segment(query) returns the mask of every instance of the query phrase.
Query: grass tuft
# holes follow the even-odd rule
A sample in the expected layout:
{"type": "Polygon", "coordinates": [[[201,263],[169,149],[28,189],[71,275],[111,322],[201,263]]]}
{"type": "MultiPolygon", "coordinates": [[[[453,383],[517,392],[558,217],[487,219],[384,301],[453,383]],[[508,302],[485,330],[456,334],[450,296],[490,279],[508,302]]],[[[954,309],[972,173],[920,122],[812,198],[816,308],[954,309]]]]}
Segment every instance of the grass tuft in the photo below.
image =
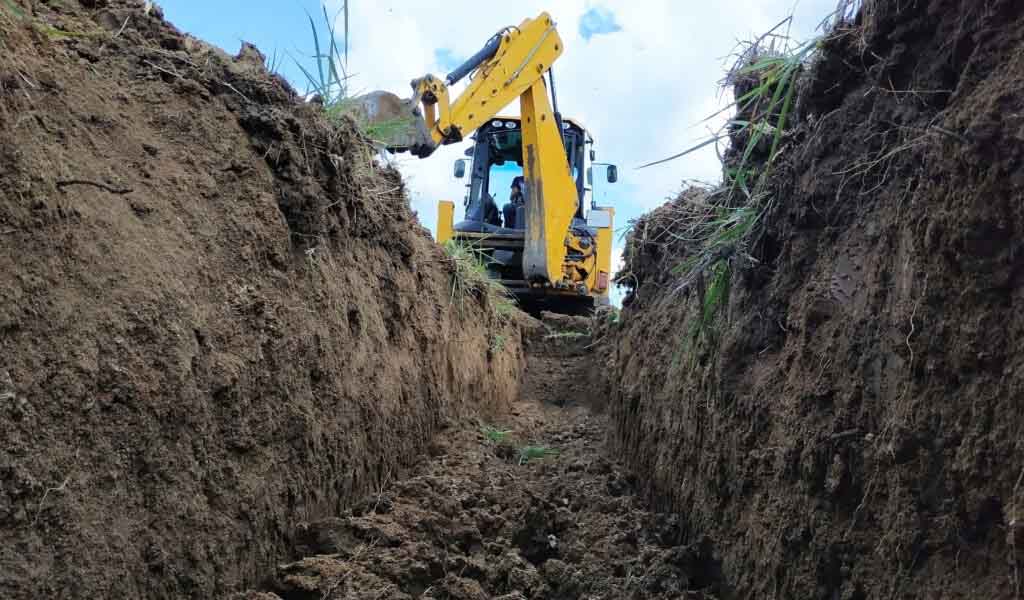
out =
{"type": "Polygon", "coordinates": [[[488,266],[490,259],[484,252],[468,243],[449,239],[442,247],[452,263],[451,286],[451,301],[461,307],[467,299],[473,298],[483,300],[485,306],[499,324],[508,323],[516,309],[516,304],[505,287],[488,273],[488,266]]]}
{"type": "Polygon", "coordinates": [[[296,65],[307,79],[307,95],[319,95],[326,111],[330,114],[346,104],[349,97],[348,81],[349,77],[346,71],[348,59],[348,4],[346,0],[340,9],[345,15],[345,28],[343,40],[339,41],[335,26],[338,14],[333,20],[328,14],[326,6],[322,6],[323,21],[327,31],[326,39],[321,44],[321,33],[313,16],[307,12],[307,16],[314,45],[313,68],[309,69],[298,60],[292,57],[296,65]]]}
{"type": "Polygon", "coordinates": [[[777,202],[768,188],[768,177],[779,156],[795,98],[796,78],[813,51],[821,45],[822,37],[798,44],[780,31],[791,23],[793,17],[788,17],[756,40],[741,45],[732,68],[727,73],[721,84],[734,90],[735,100],[725,108],[710,116],[709,120],[730,109],[735,109],[735,114],[719,131],[700,143],[677,154],[639,167],[644,168],[676,159],[723,140],[729,140],[735,145],[724,162],[722,186],[708,197],[715,202],[692,203],[684,208],[685,215],[677,218],[682,230],[669,236],[686,244],[687,256],[673,271],[679,277],[678,292],[695,286],[700,296],[699,309],[685,344],[695,356],[702,346],[716,351],[720,336],[720,320],[729,300],[733,271],[738,261],[757,262],[749,251],[759,238],[765,218],[777,202]]]}
{"type": "Polygon", "coordinates": [[[305,65],[296,58],[291,57],[306,79],[306,97],[319,96],[329,119],[336,122],[349,115],[355,120],[361,132],[372,141],[381,144],[386,140],[393,139],[409,129],[415,121],[413,117],[400,117],[371,123],[366,117],[359,102],[350,95],[348,67],[349,49],[349,6],[346,0],[332,19],[324,5],[322,8],[323,26],[327,33],[321,31],[315,18],[307,12],[314,49],[311,66],[305,65]],[[335,25],[339,17],[343,17],[343,32],[338,32],[335,25]]]}

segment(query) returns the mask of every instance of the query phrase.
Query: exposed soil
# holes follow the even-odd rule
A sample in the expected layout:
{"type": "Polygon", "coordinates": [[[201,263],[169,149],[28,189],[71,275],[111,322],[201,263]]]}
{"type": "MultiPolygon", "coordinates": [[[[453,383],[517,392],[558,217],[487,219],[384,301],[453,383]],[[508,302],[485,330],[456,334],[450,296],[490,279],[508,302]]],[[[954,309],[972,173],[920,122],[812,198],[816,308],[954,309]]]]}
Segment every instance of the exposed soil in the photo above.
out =
{"type": "Polygon", "coordinates": [[[768,190],[776,200],[747,262],[733,274],[726,309],[713,345],[686,345],[706,288],[679,290],[677,269],[694,250],[670,232],[682,207],[705,192],[689,189],[637,225],[628,247],[634,292],[622,316],[498,320],[482,298],[451,302],[452,265],[411,213],[399,174],[379,162],[351,121],[333,122],[265,68],[263,56],[248,44],[234,57],[177,31],[143,0],[0,0],[0,402],[0,588],[6,598],[221,597],[242,591],[245,598],[590,598],[1024,598],[1024,217],[1024,4],[1017,0],[865,0],[857,18],[828,39],[800,77],[794,110],[768,190]]]}
{"type": "Polygon", "coordinates": [[[235,58],[177,31],[142,1],[34,2],[0,2],[0,276],[0,589],[5,597],[157,598],[210,597],[252,587],[281,561],[293,559],[296,525],[337,514],[411,465],[439,429],[507,409],[522,373],[522,355],[517,328],[506,329],[502,351],[491,352],[491,336],[501,328],[477,302],[450,302],[449,263],[411,213],[398,174],[378,164],[352,124],[328,122],[319,106],[303,102],[283,80],[266,72],[261,55],[249,45],[235,58]]]}
{"type": "Polygon", "coordinates": [[[648,513],[633,492],[635,482],[616,460],[607,456],[605,441],[607,422],[582,403],[561,393],[566,381],[586,377],[592,356],[584,351],[590,340],[586,334],[571,344],[550,334],[567,331],[565,321],[556,321],[551,328],[534,327],[530,343],[529,368],[522,395],[505,419],[476,428],[451,429],[438,437],[412,477],[386,485],[344,515],[304,525],[295,550],[307,558],[279,567],[263,591],[240,595],[245,598],[328,599],[592,599],[702,598],[721,592],[709,543],[680,546],[679,517],[648,513]],[[546,448],[552,455],[524,459],[524,447],[546,448]],[[486,426],[508,433],[484,435],[486,426]]]}
{"type": "Polygon", "coordinates": [[[721,557],[723,574],[739,598],[1022,598],[1024,483],[1024,317],[1024,4],[1016,1],[866,1],[856,21],[830,39],[801,79],[792,132],[787,134],[770,186],[778,205],[765,219],[765,234],[753,250],[758,265],[736,270],[718,344],[695,353],[685,340],[701,307],[701,286],[678,292],[678,267],[692,249],[659,236],[699,190],[687,192],[637,226],[630,266],[640,285],[622,319],[611,363],[616,446],[645,481],[657,506],[675,509],[684,519],[685,541],[709,535],[721,557]]]}

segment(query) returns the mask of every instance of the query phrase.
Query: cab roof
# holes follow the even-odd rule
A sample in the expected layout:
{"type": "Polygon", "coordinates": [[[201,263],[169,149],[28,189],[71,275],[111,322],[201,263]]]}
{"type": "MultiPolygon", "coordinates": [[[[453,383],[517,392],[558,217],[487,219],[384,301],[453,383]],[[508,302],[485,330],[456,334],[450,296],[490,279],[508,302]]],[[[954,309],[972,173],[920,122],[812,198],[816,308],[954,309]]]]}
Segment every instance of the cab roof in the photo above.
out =
{"type": "MultiPolygon", "coordinates": [[[[573,126],[583,131],[588,142],[593,143],[593,137],[583,124],[576,119],[562,116],[563,122],[569,123],[573,126]]],[[[488,122],[495,120],[503,120],[508,121],[508,120],[520,122],[522,118],[519,116],[505,115],[497,115],[488,120],[488,122]]]]}

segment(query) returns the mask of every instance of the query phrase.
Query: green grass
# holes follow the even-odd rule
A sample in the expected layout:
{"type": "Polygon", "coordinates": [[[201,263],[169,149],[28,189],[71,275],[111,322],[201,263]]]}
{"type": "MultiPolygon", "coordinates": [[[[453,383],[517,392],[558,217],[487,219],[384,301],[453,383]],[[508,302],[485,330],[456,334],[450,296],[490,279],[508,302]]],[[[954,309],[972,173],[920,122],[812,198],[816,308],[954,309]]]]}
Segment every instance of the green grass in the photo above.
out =
{"type": "Polygon", "coordinates": [[[306,79],[306,96],[317,95],[321,98],[326,115],[334,122],[350,115],[356,122],[361,132],[374,142],[382,143],[408,130],[414,123],[414,117],[400,117],[371,123],[365,118],[359,102],[350,95],[348,67],[349,41],[349,6],[347,0],[332,20],[325,6],[322,7],[323,28],[327,31],[321,31],[316,19],[307,12],[314,49],[314,53],[309,57],[313,63],[307,66],[297,59],[291,57],[306,79]],[[343,17],[343,32],[337,31],[336,24],[338,17],[343,17]]]}
{"type": "Polygon", "coordinates": [[[717,203],[693,209],[694,217],[684,236],[675,236],[687,243],[688,257],[673,270],[680,279],[679,289],[696,287],[700,296],[698,311],[692,323],[686,345],[689,351],[695,353],[702,348],[717,349],[723,312],[729,301],[732,275],[738,260],[755,261],[749,251],[760,235],[767,215],[777,201],[768,190],[768,179],[779,153],[794,102],[797,76],[811,53],[820,46],[821,37],[801,44],[792,44],[788,38],[774,32],[791,21],[791,16],[740,52],[735,65],[726,76],[723,85],[731,85],[742,79],[756,79],[754,86],[725,108],[705,120],[710,120],[727,110],[734,109],[746,118],[729,118],[723,129],[697,144],[677,154],[639,167],[644,168],[677,159],[731,136],[746,133],[748,137],[736,163],[725,169],[725,178],[717,203]],[[766,158],[753,160],[758,148],[770,141],[766,158]],[[763,40],[772,39],[771,46],[763,46],[763,40]]]}
{"type": "Polygon", "coordinates": [[[35,26],[37,30],[46,35],[49,39],[54,41],[72,38],[84,39],[89,38],[107,38],[112,35],[106,31],[92,32],[87,32],[69,31],[58,29],[44,23],[37,23],[35,26]]]}
{"type": "Polygon", "coordinates": [[[726,260],[720,260],[713,265],[709,274],[707,287],[704,291],[697,318],[693,321],[690,333],[691,343],[711,348],[717,348],[720,337],[718,314],[727,307],[731,288],[732,264],[726,260]]]}
{"type": "Polygon", "coordinates": [[[559,456],[560,452],[555,449],[543,446],[527,446],[520,448],[518,462],[520,466],[532,460],[537,460],[549,457],[559,456]]]}
{"type": "Polygon", "coordinates": [[[451,299],[455,301],[482,293],[490,293],[493,282],[487,271],[487,256],[471,244],[454,240],[448,240],[443,247],[446,254],[451,260],[454,267],[451,280],[451,299]]]}
{"type": "Polygon", "coordinates": [[[414,125],[415,121],[414,117],[399,117],[371,123],[361,117],[361,113],[357,111],[351,112],[364,134],[373,141],[386,146],[391,145],[386,142],[393,139],[397,136],[402,136],[414,125]]]}
{"type": "Polygon", "coordinates": [[[480,430],[490,442],[497,444],[505,442],[510,434],[513,433],[513,430],[501,430],[492,426],[484,426],[480,430]]]}
{"type": "Polygon", "coordinates": [[[518,310],[518,306],[516,302],[508,293],[504,286],[501,286],[501,295],[492,295],[492,309],[495,315],[500,321],[505,322],[511,319],[514,313],[518,310]]]}
{"type": "Polygon", "coordinates": [[[283,55],[276,47],[267,60],[267,69],[269,73],[280,76],[281,62],[283,55]]]}
{"type": "Polygon", "coordinates": [[[520,466],[528,462],[557,456],[561,453],[557,450],[546,446],[536,446],[530,445],[521,447],[516,451],[512,445],[514,443],[510,436],[515,432],[512,430],[505,430],[489,425],[485,425],[480,430],[483,434],[489,443],[507,448],[511,447],[515,453],[516,460],[520,466]]]}
{"type": "Polygon", "coordinates": [[[442,247],[452,263],[450,300],[461,308],[469,298],[481,299],[499,324],[508,323],[516,309],[516,304],[505,287],[497,280],[491,277],[488,272],[489,256],[471,244],[450,239],[442,247]]]}
{"type": "Polygon", "coordinates": [[[0,10],[8,11],[16,17],[23,20],[26,16],[23,10],[16,4],[11,0],[3,0],[0,3],[0,10]]]}
{"type": "Polygon", "coordinates": [[[618,325],[621,321],[621,309],[614,306],[609,306],[604,312],[606,314],[602,317],[605,322],[605,324],[613,326],[618,325]]]}
{"type": "Polygon", "coordinates": [[[296,65],[307,79],[307,95],[314,94],[319,95],[328,114],[338,110],[347,103],[349,96],[348,83],[349,77],[345,70],[347,66],[349,34],[348,27],[349,5],[345,0],[340,11],[344,14],[344,37],[339,41],[334,23],[338,15],[333,20],[328,14],[326,6],[322,6],[323,19],[327,34],[322,44],[321,33],[313,16],[307,12],[314,46],[313,67],[308,68],[299,60],[292,57],[296,65]]]}
{"type": "Polygon", "coordinates": [[[52,41],[57,41],[70,38],[106,38],[112,35],[105,31],[85,32],[61,30],[50,25],[37,18],[31,16],[11,0],[0,0],[0,14],[6,14],[11,16],[18,21],[25,21],[33,28],[44,35],[52,41]]]}

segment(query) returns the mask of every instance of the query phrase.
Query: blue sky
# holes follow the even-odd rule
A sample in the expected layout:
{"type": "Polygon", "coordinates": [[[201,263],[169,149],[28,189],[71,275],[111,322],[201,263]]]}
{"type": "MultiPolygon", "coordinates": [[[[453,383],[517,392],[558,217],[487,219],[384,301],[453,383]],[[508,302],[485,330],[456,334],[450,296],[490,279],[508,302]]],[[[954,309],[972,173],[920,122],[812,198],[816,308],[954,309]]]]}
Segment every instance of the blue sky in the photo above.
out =
{"type": "MultiPolygon", "coordinates": [[[[515,3],[486,3],[475,0],[428,2],[421,0],[351,0],[349,72],[354,93],[383,88],[408,97],[410,80],[430,72],[442,75],[478,49],[495,31],[547,10],[554,16],[566,50],[555,67],[561,112],[582,121],[595,137],[598,160],[619,164],[620,183],[595,186],[598,203],[614,205],[619,227],[673,196],[687,180],[718,181],[721,172],[713,147],[664,165],[637,171],[636,166],[674,154],[704,138],[717,123],[700,123],[731,99],[718,88],[725,66],[738,41],[755,38],[790,14],[794,14],[793,38],[806,40],[836,4],[835,0],[720,0],[714,3],[673,0],[521,0],[515,3]]],[[[322,26],[321,0],[157,0],[167,19],[183,30],[235,54],[243,40],[253,43],[301,90],[306,83],[294,60],[309,61],[314,49],[307,12],[322,26]]],[[[442,199],[462,200],[464,183],[452,177],[452,162],[463,155],[465,144],[446,146],[424,161],[401,154],[395,161],[408,180],[412,204],[424,224],[433,230],[436,222],[436,201],[442,199]]],[[[337,14],[342,0],[326,0],[329,14],[337,14]]]]}
{"type": "Polygon", "coordinates": [[[451,48],[441,47],[434,50],[434,55],[436,63],[441,67],[443,71],[451,71],[463,63],[466,57],[457,55],[451,48]]]}

